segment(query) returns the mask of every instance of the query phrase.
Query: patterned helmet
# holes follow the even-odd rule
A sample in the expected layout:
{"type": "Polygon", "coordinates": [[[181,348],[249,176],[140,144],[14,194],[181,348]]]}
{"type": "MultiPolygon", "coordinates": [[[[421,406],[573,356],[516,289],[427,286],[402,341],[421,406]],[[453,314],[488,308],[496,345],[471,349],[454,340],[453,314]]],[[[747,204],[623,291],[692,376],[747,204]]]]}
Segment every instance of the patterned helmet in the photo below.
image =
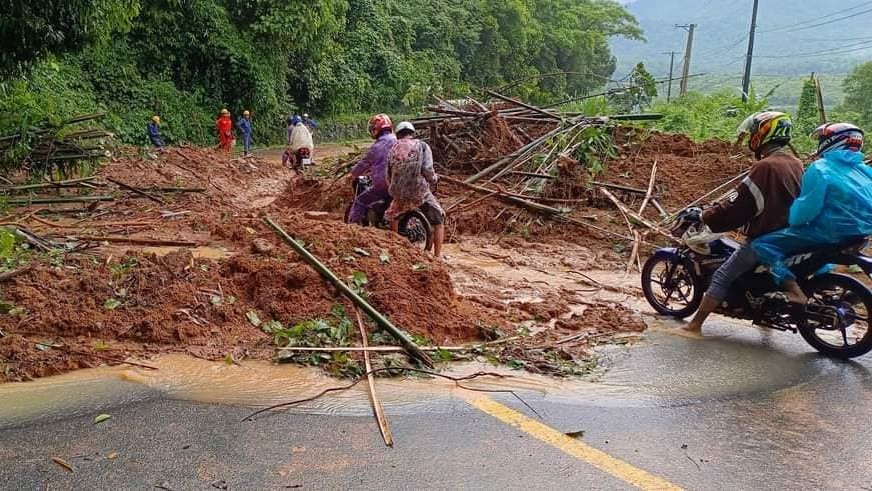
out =
{"type": "Polygon", "coordinates": [[[818,157],[832,150],[848,150],[858,152],[861,150],[864,142],[864,133],[862,129],[850,123],[828,123],[820,126],[811,133],[811,138],[816,139],[819,144],[817,153],[818,157]]]}
{"type": "Polygon", "coordinates": [[[377,114],[370,119],[368,125],[369,132],[372,138],[376,140],[385,129],[392,130],[393,126],[391,119],[385,114],[377,114]]]}
{"type": "Polygon", "coordinates": [[[740,133],[744,132],[749,135],[748,142],[748,146],[758,159],[761,158],[761,152],[764,146],[768,144],[786,145],[790,143],[791,137],[792,122],[789,115],[781,112],[768,111],[755,114],[744,121],[739,128],[740,133]]]}

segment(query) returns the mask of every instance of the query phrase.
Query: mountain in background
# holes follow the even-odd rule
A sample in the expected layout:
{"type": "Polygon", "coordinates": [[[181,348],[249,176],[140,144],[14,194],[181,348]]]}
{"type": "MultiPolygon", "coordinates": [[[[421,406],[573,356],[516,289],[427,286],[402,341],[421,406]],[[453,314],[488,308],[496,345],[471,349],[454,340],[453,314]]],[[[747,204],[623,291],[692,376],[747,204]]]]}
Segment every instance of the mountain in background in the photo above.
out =
{"type": "MultiPolygon", "coordinates": [[[[816,0],[760,0],[753,73],[773,75],[806,75],[812,72],[835,74],[849,72],[856,64],[872,60],[872,1],[850,0],[823,2],[816,0]]],[[[627,73],[641,60],[656,77],[664,77],[668,74],[669,56],[661,53],[671,51],[684,52],[687,31],[675,28],[675,24],[697,24],[691,67],[691,73],[734,74],[740,79],[743,71],[753,0],[621,0],[639,21],[648,42],[614,39],[610,46],[618,61],[617,77],[627,73]]],[[[681,54],[676,56],[676,74],[680,72],[681,54]]]]}

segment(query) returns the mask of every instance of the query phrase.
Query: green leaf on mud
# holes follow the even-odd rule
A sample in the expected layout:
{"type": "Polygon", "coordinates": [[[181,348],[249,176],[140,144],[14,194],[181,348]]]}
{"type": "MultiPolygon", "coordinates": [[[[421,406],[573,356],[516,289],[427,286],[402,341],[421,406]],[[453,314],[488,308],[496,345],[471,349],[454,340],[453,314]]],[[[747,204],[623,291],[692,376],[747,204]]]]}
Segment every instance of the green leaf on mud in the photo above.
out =
{"type": "Polygon", "coordinates": [[[255,311],[251,310],[249,310],[245,315],[248,321],[255,327],[259,327],[262,323],[262,322],[258,315],[255,311]]]}
{"type": "Polygon", "coordinates": [[[229,353],[225,355],[224,360],[225,364],[229,366],[234,365],[235,361],[233,355],[229,353]]]}
{"type": "Polygon", "coordinates": [[[580,438],[584,437],[585,431],[581,430],[579,431],[566,432],[565,435],[572,438],[580,438]]]}
{"type": "Polygon", "coordinates": [[[382,250],[380,255],[379,256],[380,261],[383,263],[390,263],[391,259],[390,255],[389,255],[388,251],[384,250],[382,250]]]}
{"type": "Polygon", "coordinates": [[[103,422],[111,418],[111,415],[107,414],[101,414],[97,416],[96,416],[94,420],[94,424],[98,424],[103,422]]]}
{"type": "Polygon", "coordinates": [[[114,310],[121,306],[121,302],[114,298],[108,298],[104,303],[104,307],[108,310],[114,310]]]}
{"type": "Polygon", "coordinates": [[[7,314],[8,314],[13,311],[16,307],[15,305],[9,302],[4,301],[0,301],[0,313],[7,314]]]}

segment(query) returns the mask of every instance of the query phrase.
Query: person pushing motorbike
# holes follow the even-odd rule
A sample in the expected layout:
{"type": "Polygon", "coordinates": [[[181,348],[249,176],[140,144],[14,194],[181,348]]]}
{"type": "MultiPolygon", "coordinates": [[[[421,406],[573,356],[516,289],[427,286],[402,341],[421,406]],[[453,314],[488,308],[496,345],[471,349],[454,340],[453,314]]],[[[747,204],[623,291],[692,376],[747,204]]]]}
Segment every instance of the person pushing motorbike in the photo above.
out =
{"type": "Polygon", "coordinates": [[[739,277],[758,265],[758,257],[750,243],[755,238],[787,226],[789,209],[795,198],[799,195],[803,169],[802,163],[788,148],[791,138],[792,121],[786,113],[769,111],[756,114],[745,120],[739,128],[739,134],[745,133],[748,138],[748,147],[754,154],[757,161],[740,185],[724,200],[704,211],[697,210],[703,223],[716,233],[742,229],[748,241],[741,247],[714,273],[711,284],[703,299],[697,312],[685,330],[700,333],[705,320],[725,298],[731,284],[739,277]]]}
{"type": "Polygon", "coordinates": [[[367,174],[372,176],[372,186],[356,197],[349,214],[349,223],[362,224],[368,209],[375,203],[389,197],[388,186],[386,178],[388,153],[398,141],[393,132],[393,124],[390,118],[385,114],[379,114],[374,116],[369,120],[368,127],[370,135],[375,141],[364,156],[352,169],[351,173],[354,179],[367,174]]]}

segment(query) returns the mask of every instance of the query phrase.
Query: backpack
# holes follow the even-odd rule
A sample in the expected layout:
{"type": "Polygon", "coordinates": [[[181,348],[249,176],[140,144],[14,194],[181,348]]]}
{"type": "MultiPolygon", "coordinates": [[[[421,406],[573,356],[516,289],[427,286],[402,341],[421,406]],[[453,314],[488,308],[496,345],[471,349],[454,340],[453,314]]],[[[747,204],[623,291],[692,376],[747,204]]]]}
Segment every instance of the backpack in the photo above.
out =
{"type": "Polygon", "coordinates": [[[389,152],[388,163],[390,175],[389,193],[393,199],[413,203],[423,203],[426,195],[429,190],[429,186],[422,174],[423,154],[423,142],[417,139],[400,139],[389,152]]]}

